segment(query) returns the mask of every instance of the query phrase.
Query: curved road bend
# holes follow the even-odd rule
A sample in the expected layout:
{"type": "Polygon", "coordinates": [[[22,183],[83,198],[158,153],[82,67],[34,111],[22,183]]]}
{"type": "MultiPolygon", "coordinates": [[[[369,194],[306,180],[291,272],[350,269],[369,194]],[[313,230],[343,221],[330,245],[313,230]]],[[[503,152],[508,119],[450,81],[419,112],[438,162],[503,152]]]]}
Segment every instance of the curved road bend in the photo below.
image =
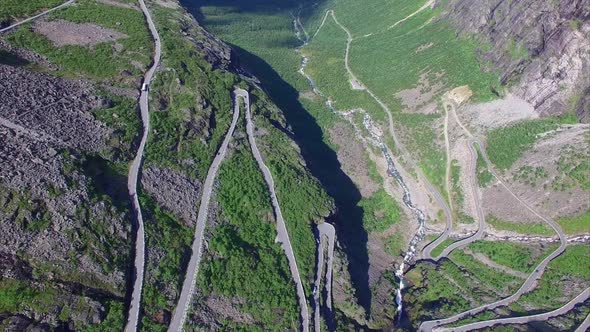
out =
{"type": "Polygon", "coordinates": [[[202,195],[197,218],[194,238],[192,246],[192,251],[191,258],[189,262],[178,303],[174,311],[174,314],[168,329],[169,332],[173,332],[182,331],[190,305],[198,273],[198,269],[202,254],[202,245],[208,213],[209,204],[216,175],[222,161],[224,160],[228,145],[233,135],[239,116],[239,104],[235,95],[234,98],[234,109],[233,118],[229,129],[208,171],[206,179],[203,188],[202,195]]]}
{"type": "Polygon", "coordinates": [[[246,129],[250,145],[254,156],[258,165],[262,172],[270,192],[272,205],[277,219],[277,237],[276,241],[281,243],[281,246],[285,252],[293,279],[295,283],[300,307],[301,330],[305,332],[309,331],[309,314],[304,290],[291,244],[285,223],[275,191],[274,183],[271,172],[265,164],[257,147],[254,135],[254,128],[251,116],[249,99],[249,95],[247,91],[238,88],[234,92],[236,97],[235,104],[239,106],[237,98],[242,97],[244,101],[246,109],[246,129]]]}
{"type": "Polygon", "coordinates": [[[524,294],[530,291],[536,284],[538,279],[540,279],[545,269],[551,260],[562,254],[566,247],[567,243],[564,237],[560,237],[560,246],[542,261],[529,276],[517,291],[512,295],[508,297],[489,304],[485,304],[481,306],[471,309],[450,317],[443,319],[423,322],[420,326],[419,331],[432,331],[432,329],[441,325],[449,324],[468,317],[476,315],[476,314],[486,310],[490,310],[501,306],[505,306],[519,299],[524,294]]]}
{"type": "Polygon", "coordinates": [[[590,315],[589,313],[585,320],[581,323],[581,325],[576,328],[575,332],[586,332],[590,330],[590,315]]]}
{"type": "Polygon", "coordinates": [[[477,152],[474,146],[475,142],[471,139],[468,143],[471,157],[471,162],[468,171],[470,185],[472,189],[472,193],[475,203],[478,221],[478,229],[476,233],[466,238],[453,243],[443,250],[437,259],[448,256],[453,250],[467,245],[483,238],[485,227],[485,216],[480,202],[476,174],[477,152]]]}
{"type": "MultiPolygon", "coordinates": [[[[130,167],[128,177],[128,191],[131,198],[132,205],[136,218],[137,225],[134,268],[135,266],[135,278],[129,311],[128,320],[125,331],[130,332],[136,331],[138,325],[144,273],[145,255],[145,237],[143,220],[140,205],[137,194],[137,185],[141,164],[148,135],[150,129],[148,99],[149,101],[149,87],[146,91],[141,91],[139,102],[141,116],[143,128],[142,138],[136,155],[130,167]]],[[[148,24],[149,29],[155,42],[155,51],[152,65],[145,74],[143,83],[149,85],[159,64],[161,56],[161,44],[159,35],[149,12],[143,0],[139,0],[140,6],[148,24]]]]}
{"type": "Polygon", "coordinates": [[[501,185],[519,202],[528,210],[552,227],[559,237],[560,241],[560,246],[543,260],[539,264],[515,293],[508,297],[489,304],[483,305],[444,319],[423,322],[420,326],[419,331],[430,331],[434,328],[443,325],[449,324],[470,316],[474,315],[485,310],[493,309],[498,307],[507,305],[519,299],[524,294],[530,291],[535,285],[538,279],[540,279],[549,262],[560,255],[565,251],[567,244],[567,239],[560,226],[553,220],[547,217],[541,215],[537,212],[527,203],[521,199],[507,186],[499,175],[495,172],[484,148],[482,143],[478,140],[463,126],[458,117],[454,108],[453,109],[457,122],[463,127],[471,138],[471,145],[472,149],[476,143],[478,145],[488,169],[501,185]]]}
{"type": "MultiPolygon", "coordinates": [[[[586,288],[582,293],[563,306],[555,310],[549,312],[528,316],[504,318],[484,321],[473,323],[458,327],[438,329],[442,331],[465,332],[488,327],[492,327],[497,325],[516,324],[526,324],[531,322],[542,321],[565,314],[571,310],[577,305],[587,300],[590,296],[590,288],[586,288]]],[[[583,324],[577,329],[584,328],[583,324]]]]}
{"type": "Polygon", "coordinates": [[[325,222],[317,225],[319,242],[318,249],[318,257],[316,271],[316,278],[315,280],[313,298],[315,303],[314,306],[314,326],[316,332],[320,332],[320,285],[323,272],[324,262],[324,244],[323,237],[326,237],[328,241],[328,261],[327,265],[325,285],[327,297],[326,304],[329,312],[332,312],[332,298],[331,294],[332,282],[332,271],[333,257],[335,238],[335,229],[330,223],[325,222]]]}
{"type": "Polygon", "coordinates": [[[386,113],[388,117],[389,127],[389,131],[396,147],[400,150],[406,161],[416,172],[421,181],[424,183],[427,189],[432,195],[442,209],[445,215],[446,223],[443,233],[434,241],[423,248],[422,255],[424,259],[433,259],[431,254],[432,250],[445,240],[449,235],[452,225],[452,214],[447,202],[436,188],[430,182],[425,176],[421,170],[416,164],[403,144],[398,139],[394,129],[393,116],[388,106],[383,102],[361,81],[354,74],[350,68],[349,59],[350,49],[353,38],[351,32],[337,20],[336,16],[333,10],[328,10],[326,16],[329,12],[335,22],[347,35],[347,43],[345,55],[345,67],[352,80],[359,82],[363,86],[365,91],[377,102],[386,113]]]}
{"type": "Polygon", "coordinates": [[[23,24],[38,18],[56,10],[69,5],[73,4],[75,0],[70,0],[60,5],[55,7],[36,15],[16,23],[5,28],[0,29],[0,33],[2,33],[12,29],[23,24]]]}

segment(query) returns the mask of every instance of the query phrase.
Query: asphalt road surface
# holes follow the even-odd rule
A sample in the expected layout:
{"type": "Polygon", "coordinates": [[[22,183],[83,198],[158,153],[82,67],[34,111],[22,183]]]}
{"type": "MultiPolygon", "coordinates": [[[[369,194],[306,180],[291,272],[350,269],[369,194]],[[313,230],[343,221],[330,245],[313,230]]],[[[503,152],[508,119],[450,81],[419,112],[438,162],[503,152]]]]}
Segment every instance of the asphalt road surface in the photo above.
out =
{"type": "Polygon", "coordinates": [[[324,243],[323,239],[326,238],[328,242],[328,261],[326,271],[325,285],[326,293],[326,305],[328,312],[332,312],[332,298],[331,294],[332,288],[332,271],[333,257],[335,238],[335,228],[330,224],[325,222],[317,225],[318,231],[318,257],[316,269],[316,277],[314,287],[314,292],[313,296],[315,309],[314,314],[314,323],[315,331],[319,332],[321,324],[320,321],[320,285],[323,272],[324,262],[324,243]]]}
{"type": "Polygon", "coordinates": [[[590,314],[588,314],[588,315],[584,321],[582,323],[575,331],[576,332],[586,332],[590,330],[590,314]]]}
{"type": "MultiPolygon", "coordinates": [[[[498,325],[513,324],[526,324],[531,322],[548,320],[548,319],[565,314],[571,310],[577,305],[587,300],[590,296],[590,288],[586,288],[582,293],[563,306],[555,310],[549,312],[528,316],[504,318],[484,321],[468,324],[460,327],[439,329],[437,330],[444,331],[463,332],[490,327],[498,325]]],[[[580,327],[584,328],[583,323],[580,327]]]]}
{"type": "MultiPolygon", "coordinates": [[[[138,173],[139,174],[150,127],[149,118],[149,108],[148,104],[149,96],[149,89],[141,91],[139,102],[143,131],[139,147],[136,155],[130,167],[128,177],[128,190],[131,200],[134,213],[136,217],[136,224],[137,230],[136,237],[134,270],[135,274],[133,289],[128,316],[128,321],[125,330],[127,332],[132,332],[137,330],[139,318],[145,263],[145,237],[143,219],[137,192],[138,173]]],[[[148,10],[143,0],[139,0],[140,6],[146,19],[150,31],[154,40],[155,46],[153,61],[152,65],[145,74],[143,83],[149,85],[158,66],[161,56],[161,45],[159,35],[148,10]]]]}
{"type": "Polygon", "coordinates": [[[489,304],[483,305],[444,319],[423,322],[420,326],[419,331],[430,331],[439,326],[453,323],[457,321],[474,315],[480,312],[507,305],[517,300],[523,295],[535,287],[538,279],[540,279],[549,262],[560,255],[565,251],[567,244],[567,239],[560,226],[553,220],[548,217],[541,215],[536,211],[527,203],[521,199],[507,186],[499,175],[493,168],[482,143],[473,136],[461,122],[456,113],[455,108],[453,110],[456,119],[459,124],[466,132],[471,139],[470,145],[472,149],[477,144],[490,172],[505,189],[512,195],[514,199],[521,203],[526,209],[530,211],[553,228],[558,235],[560,240],[560,246],[543,260],[539,264],[515,293],[508,297],[489,304]]]}
{"type": "Polygon", "coordinates": [[[38,18],[58,9],[65,7],[74,3],[74,0],[70,0],[60,5],[41,13],[31,17],[18,22],[5,28],[0,29],[0,33],[2,33],[12,29],[18,26],[38,18]]]}
{"type": "Polygon", "coordinates": [[[242,97],[244,101],[246,109],[246,129],[250,145],[254,156],[266,182],[271,196],[271,201],[277,220],[277,237],[276,241],[280,243],[286,254],[292,276],[295,283],[300,307],[301,330],[305,332],[309,331],[309,313],[304,290],[291,244],[286,226],[275,191],[274,182],[271,172],[265,164],[257,147],[254,132],[254,128],[251,116],[249,98],[248,92],[242,89],[236,89],[234,92],[236,96],[235,104],[238,104],[237,97],[242,97]]]}
{"type": "Polygon", "coordinates": [[[199,264],[202,257],[202,250],[204,233],[207,220],[209,204],[216,175],[220,166],[225,157],[228,146],[235,130],[236,125],[239,118],[239,109],[238,96],[234,94],[234,110],[232,122],[223,142],[210,167],[203,187],[202,195],[197,218],[194,240],[192,246],[192,254],[189,263],[179,299],[171,322],[168,329],[169,332],[173,332],[182,331],[190,305],[198,273],[199,264]]]}
{"type": "Polygon", "coordinates": [[[448,256],[453,250],[467,245],[483,238],[485,227],[485,218],[479,197],[478,187],[476,175],[477,152],[474,146],[476,144],[473,140],[468,142],[471,158],[471,162],[468,171],[470,185],[472,189],[472,194],[474,198],[477,212],[478,224],[478,229],[475,234],[459,241],[453,243],[443,250],[441,254],[437,259],[448,256]]]}

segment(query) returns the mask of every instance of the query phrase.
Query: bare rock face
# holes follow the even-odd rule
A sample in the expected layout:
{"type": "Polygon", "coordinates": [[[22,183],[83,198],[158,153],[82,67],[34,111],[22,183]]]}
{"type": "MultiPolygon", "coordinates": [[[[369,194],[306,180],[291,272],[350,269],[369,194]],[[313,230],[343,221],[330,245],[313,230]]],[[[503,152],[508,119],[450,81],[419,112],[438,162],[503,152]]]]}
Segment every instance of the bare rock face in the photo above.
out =
{"type": "Polygon", "coordinates": [[[471,1],[467,0],[452,0],[445,4],[439,3],[446,11],[444,16],[451,19],[462,34],[470,36],[475,34],[483,46],[479,50],[483,59],[489,61],[501,71],[501,81],[517,94],[531,103],[541,115],[557,114],[577,110],[578,119],[588,121],[589,107],[578,106],[581,98],[590,85],[590,3],[586,0],[524,0],[518,1],[498,0],[471,1]]]}
{"type": "Polygon", "coordinates": [[[198,202],[201,190],[201,183],[194,179],[192,179],[180,172],[171,169],[167,169],[151,166],[143,171],[141,182],[144,189],[156,200],[158,204],[172,212],[183,220],[185,224],[192,226],[196,223],[198,207],[198,202]]]}
{"type": "Polygon", "coordinates": [[[126,263],[130,254],[129,234],[131,230],[126,202],[126,179],[117,178],[109,167],[109,162],[98,155],[114,131],[93,117],[91,110],[102,105],[102,100],[96,96],[92,85],[88,82],[71,80],[31,71],[21,67],[0,64],[0,271],[0,282],[31,294],[50,294],[52,302],[40,307],[23,302],[15,313],[0,315],[0,325],[14,327],[14,330],[72,330],[76,327],[99,323],[105,317],[105,308],[101,302],[110,299],[122,300],[125,294],[127,271],[126,263]],[[61,312],[70,312],[66,321],[62,320],[61,312]]]}
{"type": "Polygon", "coordinates": [[[104,147],[105,138],[113,131],[95,119],[89,111],[101,104],[100,99],[93,94],[93,90],[88,84],[81,81],[72,81],[26,70],[22,68],[4,65],[0,65],[0,117],[16,125],[46,136],[69,147],[90,151],[97,151],[104,147]]]}
{"type": "Polygon", "coordinates": [[[183,11],[179,15],[178,19],[181,23],[181,31],[184,36],[195,44],[196,49],[205,60],[215,68],[228,69],[235,66],[236,58],[232,56],[232,48],[206,30],[195,20],[193,16],[183,11]]]}

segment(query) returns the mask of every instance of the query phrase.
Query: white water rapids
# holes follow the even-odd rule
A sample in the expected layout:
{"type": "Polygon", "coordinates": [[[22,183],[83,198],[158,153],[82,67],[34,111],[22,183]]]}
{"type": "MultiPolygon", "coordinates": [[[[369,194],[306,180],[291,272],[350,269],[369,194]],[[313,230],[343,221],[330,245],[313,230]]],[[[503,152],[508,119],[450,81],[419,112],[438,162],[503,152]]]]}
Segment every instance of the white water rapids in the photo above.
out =
{"type": "MultiPolygon", "coordinates": [[[[417,219],[419,226],[417,231],[410,242],[409,247],[404,256],[403,261],[395,272],[395,276],[399,281],[399,286],[396,292],[395,300],[397,305],[398,321],[400,320],[403,310],[403,302],[402,291],[404,288],[404,276],[406,265],[411,263],[415,256],[418,243],[423,240],[425,233],[425,214],[413,204],[410,192],[400,173],[397,169],[392,156],[387,146],[382,139],[382,135],[379,130],[374,127],[370,115],[362,109],[358,109],[345,113],[340,112],[335,109],[330,98],[326,96],[320,91],[312,78],[304,72],[309,60],[301,51],[301,48],[307,46],[310,40],[309,36],[303,27],[298,16],[293,21],[295,36],[303,43],[296,51],[302,55],[301,65],[298,72],[306,78],[314,93],[326,100],[325,104],[329,109],[337,114],[345,116],[357,112],[363,113],[363,124],[372,137],[370,138],[361,138],[378,147],[381,151],[387,163],[387,171],[388,175],[396,180],[404,192],[403,199],[404,204],[412,211],[417,219]]],[[[352,125],[356,127],[353,121],[351,121],[352,125]]]]}

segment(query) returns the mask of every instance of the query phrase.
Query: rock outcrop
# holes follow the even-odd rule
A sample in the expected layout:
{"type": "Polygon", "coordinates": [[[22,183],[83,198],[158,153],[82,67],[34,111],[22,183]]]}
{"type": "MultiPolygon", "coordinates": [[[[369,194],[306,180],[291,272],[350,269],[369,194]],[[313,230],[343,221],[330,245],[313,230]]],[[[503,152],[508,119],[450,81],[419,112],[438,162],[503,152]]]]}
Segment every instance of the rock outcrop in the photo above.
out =
{"type": "MultiPolygon", "coordinates": [[[[104,104],[92,84],[86,81],[65,79],[19,67],[0,64],[0,271],[0,285],[3,291],[13,291],[21,294],[16,308],[0,314],[0,325],[18,330],[52,330],[56,328],[66,330],[101,322],[107,314],[106,302],[113,300],[121,302],[126,294],[127,262],[130,258],[130,226],[126,200],[125,178],[117,177],[110,167],[110,162],[98,156],[106,147],[115,130],[94,118],[92,111],[104,104]],[[43,302],[48,296],[51,302],[43,302]]],[[[31,61],[39,57],[30,56],[31,61]]]]}
{"type": "Polygon", "coordinates": [[[479,51],[482,59],[489,62],[501,71],[501,82],[511,90],[531,103],[541,115],[558,114],[570,111],[577,112],[578,119],[586,122],[590,121],[590,110],[586,97],[590,84],[590,3],[586,0],[523,0],[519,1],[499,0],[472,1],[464,0],[452,0],[446,3],[438,1],[445,11],[443,16],[451,19],[462,35],[477,38],[481,45],[479,51]]]}

